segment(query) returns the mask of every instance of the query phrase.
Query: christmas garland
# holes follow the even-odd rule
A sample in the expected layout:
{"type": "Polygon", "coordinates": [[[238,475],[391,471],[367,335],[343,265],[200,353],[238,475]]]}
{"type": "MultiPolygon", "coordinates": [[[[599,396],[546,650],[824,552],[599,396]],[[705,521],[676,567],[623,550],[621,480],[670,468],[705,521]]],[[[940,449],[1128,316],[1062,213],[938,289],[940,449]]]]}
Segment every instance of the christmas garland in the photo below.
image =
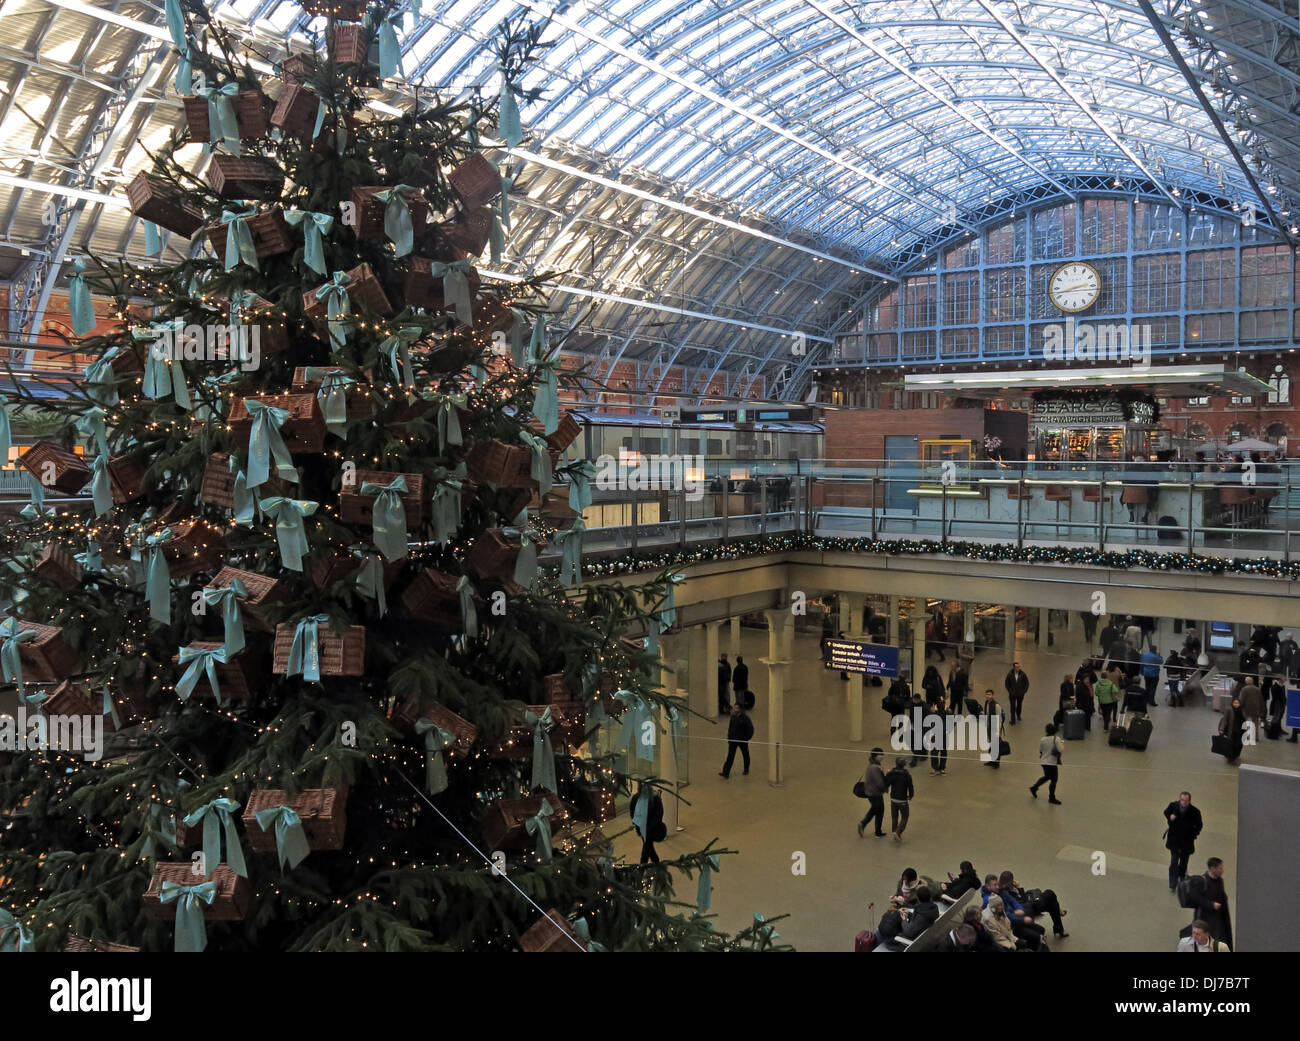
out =
{"type": "Polygon", "coordinates": [[[994,562],[1088,566],[1112,569],[1247,575],[1295,580],[1300,577],[1300,562],[1260,558],[1220,558],[1188,553],[1137,550],[1100,552],[1082,547],[1028,547],[960,541],[939,542],[928,540],[825,537],[805,534],[789,534],[754,538],[684,550],[663,551],[631,554],[621,549],[617,558],[584,561],[583,572],[589,577],[607,577],[702,563],[734,561],[775,553],[802,552],[844,552],[903,556],[936,555],[994,562]]]}

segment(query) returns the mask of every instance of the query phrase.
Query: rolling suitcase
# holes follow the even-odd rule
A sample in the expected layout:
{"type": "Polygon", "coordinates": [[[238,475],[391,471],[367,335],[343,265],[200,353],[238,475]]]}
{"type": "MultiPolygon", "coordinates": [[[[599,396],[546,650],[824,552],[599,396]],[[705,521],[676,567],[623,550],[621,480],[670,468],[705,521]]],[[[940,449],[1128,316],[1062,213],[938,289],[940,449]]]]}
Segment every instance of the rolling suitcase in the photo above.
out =
{"type": "Polygon", "coordinates": [[[1066,711],[1065,718],[1064,736],[1066,740],[1082,740],[1084,736],[1086,716],[1083,710],[1075,708],[1066,711]]]}
{"type": "Polygon", "coordinates": [[[1108,741],[1109,746],[1116,747],[1124,747],[1127,736],[1127,728],[1123,722],[1126,718],[1126,714],[1122,714],[1112,725],[1109,730],[1108,741]]]}
{"type": "Polygon", "coordinates": [[[1153,726],[1149,716],[1143,715],[1132,720],[1128,725],[1125,743],[1126,747],[1135,750],[1145,750],[1151,737],[1153,726]]]}

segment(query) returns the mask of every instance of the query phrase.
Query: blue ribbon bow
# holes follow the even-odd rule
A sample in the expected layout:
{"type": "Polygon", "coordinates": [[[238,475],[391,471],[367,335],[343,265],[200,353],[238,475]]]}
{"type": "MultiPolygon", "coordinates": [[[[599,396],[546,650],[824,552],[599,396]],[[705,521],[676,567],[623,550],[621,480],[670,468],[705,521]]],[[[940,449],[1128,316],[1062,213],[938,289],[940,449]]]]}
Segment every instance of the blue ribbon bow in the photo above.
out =
{"type": "Polygon", "coordinates": [[[544,496],[550,491],[553,485],[553,477],[548,444],[544,439],[525,429],[519,432],[519,439],[531,452],[531,477],[539,483],[539,495],[544,496]]]}
{"type": "Polygon", "coordinates": [[[260,270],[256,248],[248,221],[249,217],[255,215],[255,211],[250,210],[242,213],[223,211],[220,223],[227,225],[227,235],[225,248],[224,269],[228,271],[242,263],[260,270]]]}
{"type": "Polygon", "coordinates": [[[224,830],[227,863],[236,874],[245,878],[249,877],[233,815],[240,807],[240,803],[228,798],[216,798],[183,818],[187,827],[194,828],[202,821],[203,826],[202,849],[207,870],[209,874],[222,862],[221,855],[222,834],[224,830]]]}
{"type": "Polygon", "coordinates": [[[220,691],[216,665],[227,663],[229,656],[224,647],[210,648],[201,648],[193,646],[186,646],[179,649],[179,664],[189,666],[175,686],[176,695],[183,702],[188,701],[201,677],[206,674],[215,700],[219,707],[223,704],[220,691]]]}
{"type": "Polygon", "coordinates": [[[384,234],[395,244],[395,256],[399,258],[410,254],[413,248],[413,239],[414,231],[413,220],[407,193],[419,191],[412,186],[400,184],[392,188],[382,190],[374,193],[374,199],[385,204],[384,219],[384,234]]]}
{"type": "Polygon", "coordinates": [[[170,576],[169,569],[163,546],[173,538],[170,527],[161,531],[148,536],[145,541],[150,550],[146,587],[146,595],[149,601],[151,617],[165,626],[171,624],[170,576]]]}
{"type": "Polygon", "coordinates": [[[73,332],[78,337],[88,335],[95,327],[96,323],[91,292],[84,279],[84,272],[86,268],[85,258],[78,258],[72,264],[72,272],[68,277],[68,299],[73,332]]]}
{"type": "Polygon", "coordinates": [[[202,905],[212,905],[219,890],[218,884],[214,880],[191,886],[185,886],[165,880],[160,886],[160,902],[164,904],[177,902],[174,950],[178,953],[200,953],[207,947],[206,929],[202,905]]]}
{"type": "Polygon", "coordinates": [[[24,953],[33,941],[32,933],[8,910],[0,909],[0,953],[24,953]]]}
{"type": "Polygon", "coordinates": [[[468,397],[464,394],[435,392],[427,396],[437,403],[436,419],[439,442],[439,453],[445,453],[447,444],[459,446],[463,444],[463,435],[459,419],[459,409],[466,406],[468,397]]]}
{"type": "Polygon", "coordinates": [[[231,83],[220,87],[209,87],[199,92],[208,102],[209,133],[208,140],[213,146],[220,140],[234,156],[241,155],[240,140],[240,132],[232,100],[239,92],[238,84],[231,83]]]}
{"type": "Polygon", "coordinates": [[[277,537],[282,564],[286,569],[303,572],[302,560],[310,549],[306,538],[304,519],[314,514],[320,505],[312,500],[298,500],[276,496],[262,499],[258,505],[265,514],[275,519],[277,537]]]}
{"type": "Polygon", "coordinates": [[[523,141],[523,135],[520,114],[515,97],[516,87],[505,76],[504,67],[502,71],[503,80],[500,98],[499,128],[502,139],[509,148],[515,148],[523,141]]]}
{"type": "MultiPolygon", "coordinates": [[[[324,254],[324,236],[331,232],[334,221],[334,215],[316,212],[299,210],[289,210],[284,212],[284,218],[291,227],[302,226],[304,237],[304,264],[321,275],[328,275],[324,254]]],[[[319,136],[320,124],[324,114],[324,103],[320,102],[317,126],[314,137],[319,136]]]]}
{"type": "Polygon", "coordinates": [[[286,805],[256,811],[255,819],[264,832],[274,825],[278,860],[282,870],[296,868],[311,851],[300,817],[294,810],[286,805]]]}
{"type": "Polygon", "coordinates": [[[537,571],[537,549],[533,540],[537,533],[534,528],[510,526],[502,529],[503,534],[509,538],[518,537],[521,541],[513,575],[513,581],[522,586],[531,587],[535,579],[537,571]]]}
{"type": "Polygon", "coordinates": [[[416,721],[414,729],[416,734],[424,737],[426,752],[426,789],[431,796],[446,790],[448,783],[443,752],[454,744],[456,739],[453,733],[442,728],[432,719],[422,718],[416,721]]]}
{"type": "Polygon", "coordinates": [[[316,299],[325,301],[327,306],[327,321],[329,338],[332,350],[337,350],[345,345],[348,332],[347,319],[351,312],[351,305],[349,291],[350,277],[347,271],[335,271],[330,280],[318,288],[315,292],[316,299]]]}
{"type": "Polygon", "coordinates": [[[443,278],[443,294],[445,306],[453,307],[459,324],[472,325],[473,319],[472,302],[469,290],[468,276],[474,269],[471,261],[466,259],[453,261],[449,263],[436,261],[430,264],[430,278],[443,278]]]}
{"type": "Polygon", "coordinates": [[[356,380],[339,368],[307,367],[305,373],[305,380],[312,381],[319,379],[321,383],[316,396],[320,406],[327,430],[340,437],[345,437],[348,419],[347,410],[347,388],[355,384],[356,380]]]}
{"type": "Polygon", "coordinates": [[[549,364],[539,366],[533,406],[532,411],[547,435],[554,433],[559,424],[558,379],[554,366],[549,364]]]}
{"type": "Polygon", "coordinates": [[[608,953],[607,948],[591,939],[589,927],[586,918],[585,917],[575,920],[572,924],[572,932],[585,943],[587,952],[592,953],[608,953]]]}
{"type": "Polygon", "coordinates": [[[615,693],[615,699],[624,705],[624,710],[621,720],[622,724],[615,742],[615,748],[621,749],[632,743],[634,754],[638,760],[652,763],[654,756],[654,742],[652,737],[648,742],[646,738],[650,731],[647,726],[656,727],[651,707],[639,696],[628,690],[621,690],[615,693]]]}
{"type": "Polygon", "coordinates": [[[463,485],[467,475],[466,465],[462,462],[452,471],[438,466],[433,472],[432,477],[434,484],[431,506],[432,521],[435,542],[444,547],[460,527],[463,485]]]}
{"type": "Polygon", "coordinates": [[[592,483],[595,478],[595,466],[590,460],[583,460],[579,465],[569,469],[570,484],[569,497],[569,507],[580,514],[592,504],[592,483]]]}
{"type": "Polygon", "coordinates": [[[416,382],[410,358],[410,345],[417,341],[426,333],[421,326],[404,326],[386,336],[379,346],[380,354],[387,359],[396,379],[408,388],[415,388],[416,382]]]}
{"type": "Polygon", "coordinates": [[[372,482],[362,482],[360,493],[365,496],[377,496],[372,511],[373,543],[389,561],[405,558],[408,552],[407,519],[402,494],[409,491],[404,475],[398,475],[386,485],[372,482]]]}
{"type": "Polygon", "coordinates": [[[30,642],[37,638],[36,630],[24,630],[19,620],[11,616],[6,618],[0,625],[0,668],[4,681],[14,681],[21,689],[24,683],[19,645],[30,642]]]}
{"type": "Polygon", "coordinates": [[[586,526],[581,516],[578,516],[569,529],[556,532],[555,541],[562,543],[562,561],[560,571],[560,581],[568,587],[577,586],[581,581],[581,565],[582,541],[586,526]]]}
{"type": "Polygon", "coordinates": [[[279,430],[292,415],[288,410],[276,407],[255,399],[245,401],[245,406],[252,420],[248,443],[247,487],[251,490],[269,481],[271,463],[274,462],[277,476],[295,483],[299,480],[298,472],[292,463],[291,456],[279,430]]]}
{"type": "Polygon", "coordinates": [[[245,646],[245,636],[238,598],[248,598],[248,590],[239,578],[233,578],[226,587],[205,588],[202,593],[203,602],[210,607],[220,605],[222,609],[224,632],[224,651],[231,656],[238,654],[245,646]]]}
{"type": "Polygon", "coordinates": [[[142,391],[149,399],[156,400],[171,396],[178,406],[187,411],[193,409],[179,350],[185,324],[183,317],[167,323],[158,323],[146,329],[131,330],[135,339],[152,341],[146,353],[142,391]]]}
{"type": "Polygon", "coordinates": [[[462,629],[466,638],[473,639],[478,636],[477,612],[474,602],[474,588],[468,576],[462,574],[458,580],[456,586],[459,602],[462,624],[462,629]]]}
{"type": "Polygon", "coordinates": [[[549,705],[540,715],[528,710],[524,715],[525,724],[534,728],[531,786],[532,789],[543,788],[552,792],[558,792],[555,755],[550,735],[554,722],[549,705]]]}
{"type": "Polygon", "coordinates": [[[91,488],[95,516],[103,516],[112,510],[114,503],[107,457],[101,454],[96,456],[92,461],[91,466],[92,473],[91,488]]]}
{"type": "Polygon", "coordinates": [[[697,913],[703,915],[709,910],[711,903],[711,871],[720,869],[720,858],[716,855],[710,855],[705,857],[700,869],[697,891],[697,913]]]}
{"type": "Polygon", "coordinates": [[[192,90],[192,57],[190,49],[190,41],[186,33],[184,20],[181,11],[179,0],[165,0],[164,5],[165,18],[168,32],[179,54],[176,76],[174,86],[177,93],[188,95],[192,90]]]}
{"type": "Polygon", "coordinates": [[[552,858],[551,827],[549,818],[555,813],[547,799],[542,799],[540,811],[534,816],[527,819],[525,825],[527,833],[536,836],[536,851],[542,863],[549,863],[552,858]]]}
{"type": "Polygon", "coordinates": [[[303,618],[297,623],[289,654],[287,672],[288,676],[301,675],[306,681],[319,683],[321,678],[318,627],[329,622],[329,614],[320,614],[303,618]]]}
{"type": "Polygon", "coordinates": [[[364,559],[356,580],[357,588],[361,595],[376,601],[377,608],[380,618],[384,617],[387,612],[386,592],[383,563],[378,555],[364,552],[364,559]]]}
{"type": "MultiPolygon", "coordinates": [[[[233,513],[233,523],[239,526],[251,527],[255,520],[255,508],[257,504],[253,492],[248,488],[246,475],[242,469],[236,469],[235,479],[232,491],[233,513]]],[[[234,465],[234,457],[230,460],[234,465]]]]}
{"type": "Polygon", "coordinates": [[[110,406],[119,402],[119,397],[116,387],[116,375],[112,368],[112,362],[121,352],[120,347],[112,347],[99,358],[86,367],[84,375],[87,393],[89,397],[103,405],[110,406]]]}

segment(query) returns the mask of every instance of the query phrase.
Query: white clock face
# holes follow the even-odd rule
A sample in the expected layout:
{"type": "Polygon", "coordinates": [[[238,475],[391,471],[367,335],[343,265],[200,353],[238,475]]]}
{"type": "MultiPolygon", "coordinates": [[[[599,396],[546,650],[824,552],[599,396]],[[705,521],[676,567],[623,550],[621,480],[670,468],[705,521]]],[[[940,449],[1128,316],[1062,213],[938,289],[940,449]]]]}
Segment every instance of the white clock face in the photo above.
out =
{"type": "Polygon", "coordinates": [[[1100,290],[1100,276],[1096,269],[1087,263],[1073,262],[1062,266],[1052,275],[1049,285],[1051,300],[1060,310],[1072,313],[1082,311],[1094,304],[1098,298],[1100,290]]]}

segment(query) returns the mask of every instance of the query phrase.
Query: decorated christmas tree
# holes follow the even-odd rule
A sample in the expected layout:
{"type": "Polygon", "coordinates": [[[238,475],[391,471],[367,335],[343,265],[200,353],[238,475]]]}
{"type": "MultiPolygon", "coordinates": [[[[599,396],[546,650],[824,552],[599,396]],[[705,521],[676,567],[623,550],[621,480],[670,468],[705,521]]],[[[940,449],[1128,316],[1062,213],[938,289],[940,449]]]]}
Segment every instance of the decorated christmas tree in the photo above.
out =
{"type": "MultiPolygon", "coordinates": [[[[517,86],[543,39],[540,25],[504,23],[497,42],[502,96],[454,101],[400,84],[400,4],[303,1],[324,27],[315,53],[261,56],[208,20],[200,4],[166,3],[186,121],[127,189],[156,264],[80,258],[67,280],[78,350],[98,358],[60,401],[39,400],[60,422],[23,456],[32,502],[6,522],[0,660],[31,746],[0,753],[0,949],[286,950],[770,949],[776,934],[762,918],[734,937],[716,931],[705,912],[720,847],[649,865],[618,862],[606,832],[618,796],[641,792],[633,819],[647,830],[655,751],[686,709],[657,688],[657,635],[673,621],[672,575],[635,587],[581,583],[582,510],[591,503],[591,464],[575,457],[576,424],[558,411],[564,373],[547,333],[545,278],[497,285],[474,268],[484,250],[498,255],[509,232],[511,182],[493,159],[520,140],[518,106],[536,98],[517,86]],[[381,82],[404,93],[399,108],[376,103],[381,82]],[[111,319],[96,325],[92,294],[110,302],[111,319]],[[689,902],[673,899],[674,878],[696,884],[689,902]],[[559,567],[538,567],[545,546],[558,548],[559,567]],[[105,755],[85,754],[102,725],[105,755]]],[[[31,384],[16,378],[0,434],[8,448],[10,414],[37,406],[31,384]]]]}

